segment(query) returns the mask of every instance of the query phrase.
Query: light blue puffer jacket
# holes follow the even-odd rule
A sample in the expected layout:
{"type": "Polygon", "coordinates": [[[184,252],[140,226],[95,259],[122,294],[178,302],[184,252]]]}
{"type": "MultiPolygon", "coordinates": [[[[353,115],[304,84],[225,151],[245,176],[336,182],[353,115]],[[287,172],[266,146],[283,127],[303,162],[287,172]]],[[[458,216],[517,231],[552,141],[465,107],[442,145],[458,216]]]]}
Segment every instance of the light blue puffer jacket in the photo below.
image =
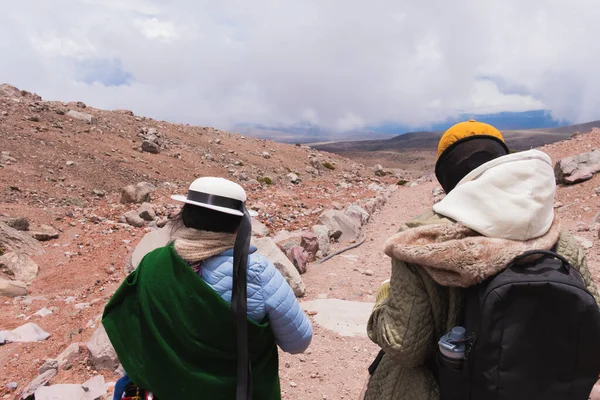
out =
{"type": "MultiPolygon", "coordinates": [[[[252,321],[259,322],[268,316],[271,328],[274,333],[277,343],[283,351],[294,354],[300,353],[307,349],[312,339],[312,326],[306,315],[300,306],[291,288],[282,275],[270,261],[263,256],[256,254],[256,247],[251,246],[248,262],[247,285],[247,315],[252,321]]],[[[203,261],[199,271],[201,278],[210,286],[225,300],[230,303],[231,299],[233,278],[233,248],[203,261]]]]}

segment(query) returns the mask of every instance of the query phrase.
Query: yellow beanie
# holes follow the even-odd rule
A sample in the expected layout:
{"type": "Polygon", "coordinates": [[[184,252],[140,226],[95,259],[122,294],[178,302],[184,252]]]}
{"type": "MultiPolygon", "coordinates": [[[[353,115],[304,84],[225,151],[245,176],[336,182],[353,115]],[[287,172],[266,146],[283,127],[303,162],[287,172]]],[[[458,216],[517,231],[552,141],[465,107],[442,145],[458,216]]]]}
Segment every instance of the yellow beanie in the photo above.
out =
{"type": "Polygon", "coordinates": [[[458,123],[449,128],[442,136],[438,145],[438,159],[442,154],[443,152],[456,142],[460,140],[471,136],[478,135],[492,136],[504,142],[504,139],[501,133],[496,128],[491,125],[471,119],[467,121],[458,123]]]}

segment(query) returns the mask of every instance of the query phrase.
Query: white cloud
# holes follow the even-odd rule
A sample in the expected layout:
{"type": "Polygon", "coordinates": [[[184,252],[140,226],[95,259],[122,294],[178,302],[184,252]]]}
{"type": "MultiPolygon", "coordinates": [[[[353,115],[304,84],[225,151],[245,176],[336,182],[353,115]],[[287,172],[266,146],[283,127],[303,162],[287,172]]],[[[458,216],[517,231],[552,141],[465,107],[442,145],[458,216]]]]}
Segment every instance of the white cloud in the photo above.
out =
{"type": "Polygon", "coordinates": [[[172,22],[168,21],[161,21],[156,18],[151,18],[147,19],[142,19],[136,20],[134,24],[147,39],[157,39],[167,43],[180,37],[178,32],[172,22]]]}
{"type": "Polygon", "coordinates": [[[81,100],[102,108],[130,108],[137,113],[175,121],[228,127],[236,123],[290,124],[300,121],[314,122],[336,130],[393,121],[412,126],[431,123],[462,111],[475,112],[516,111],[549,107],[555,116],[578,122],[600,118],[600,82],[597,71],[600,55],[596,50],[600,4],[595,0],[510,0],[483,2],[472,0],[439,0],[415,1],[303,0],[288,2],[227,0],[220,2],[204,0],[47,0],[32,7],[30,2],[7,2],[0,16],[0,79],[50,99],[81,100]],[[98,69],[104,67],[112,69],[104,73],[98,69]]]}

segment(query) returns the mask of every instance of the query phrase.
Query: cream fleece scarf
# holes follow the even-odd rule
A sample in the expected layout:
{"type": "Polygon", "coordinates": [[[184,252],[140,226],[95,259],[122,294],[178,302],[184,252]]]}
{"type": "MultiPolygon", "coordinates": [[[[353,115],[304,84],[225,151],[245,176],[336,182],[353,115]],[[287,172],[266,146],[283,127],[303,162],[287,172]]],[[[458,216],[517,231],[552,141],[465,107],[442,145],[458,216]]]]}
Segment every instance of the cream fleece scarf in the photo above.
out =
{"type": "Polygon", "coordinates": [[[176,231],[175,236],[174,247],[177,253],[185,260],[192,263],[196,263],[214,256],[234,247],[236,234],[211,232],[198,230],[189,228],[183,228],[176,231]]]}
{"type": "Polygon", "coordinates": [[[459,223],[430,225],[411,229],[398,233],[388,239],[385,244],[385,254],[395,259],[421,267],[438,283],[443,286],[468,287],[481,282],[504,269],[518,256],[529,250],[550,250],[558,240],[560,235],[560,226],[556,218],[547,233],[534,239],[523,241],[485,237],[459,223]]]}

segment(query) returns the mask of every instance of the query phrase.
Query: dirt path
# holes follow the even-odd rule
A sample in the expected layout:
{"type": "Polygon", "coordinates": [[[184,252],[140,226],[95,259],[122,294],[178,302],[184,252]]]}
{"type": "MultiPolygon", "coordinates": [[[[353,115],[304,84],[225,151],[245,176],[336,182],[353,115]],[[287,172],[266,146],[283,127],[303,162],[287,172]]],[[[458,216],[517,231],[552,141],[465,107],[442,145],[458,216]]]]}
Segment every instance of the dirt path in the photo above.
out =
{"type": "MultiPolygon", "coordinates": [[[[433,204],[431,192],[435,185],[431,183],[425,183],[418,186],[398,189],[383,208],[371,218],[364,231],[367,235],[367,240],[363,245],[333,258],[323,264],[311,266],[303,277],[308,292],[302,302],[318,299],[336,299],[374,303],[376,291],[382,281],[389,278],[391,270],[390,259],[383,252],[383,244],[388,237],[397,231],[399,225],[425,210],[433,204]],[[363,273],[368,269],[368,276],[363,273]]],[[[367,376],[366,369],[378,352],[378,347],[365,336],[359,337],[343,336],[324,328],[314,321],[316,317],[312,317],[314,333],[312,345],[305,354],[294,356],[284,353],[280,354],[280,373],[283,399],[356,399],[367,376]]]]}

